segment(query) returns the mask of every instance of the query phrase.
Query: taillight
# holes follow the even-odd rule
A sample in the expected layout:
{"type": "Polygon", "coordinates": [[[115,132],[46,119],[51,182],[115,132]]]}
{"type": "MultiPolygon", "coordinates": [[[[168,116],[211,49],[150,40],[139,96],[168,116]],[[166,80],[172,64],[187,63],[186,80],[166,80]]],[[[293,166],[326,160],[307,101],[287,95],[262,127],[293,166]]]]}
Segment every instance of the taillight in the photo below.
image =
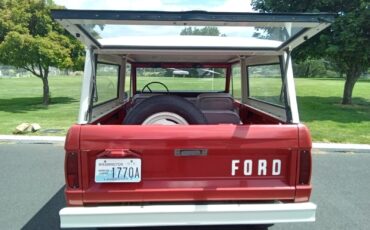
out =
{"type": "Polygon", "coordinates": [[[78,154],[74,152],[68,152],[66,153],[65,172],[66,180],[68,187],[73,188],[79,188],[78,166],[78,154]]]}
{"type": "Polygon", "coordinates": [[[311,163],[312,165],[311,152],[308,150],[301,150],[300,153],[299,160],[300,158],[299,169],[299,184],[303,185],[307,185],[310,183],[311,171],[311,163]]]}

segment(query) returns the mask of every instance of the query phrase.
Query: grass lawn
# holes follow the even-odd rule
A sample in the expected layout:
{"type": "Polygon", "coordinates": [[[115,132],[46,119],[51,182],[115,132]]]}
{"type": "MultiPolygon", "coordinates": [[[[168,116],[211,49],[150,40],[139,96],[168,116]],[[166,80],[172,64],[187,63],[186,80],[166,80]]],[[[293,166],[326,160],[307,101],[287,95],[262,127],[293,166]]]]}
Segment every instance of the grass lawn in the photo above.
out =
{"type": "Polygon", "coordinates": [[[344,80],[320,79],[296,79],[296,83],[297,97],[301,121],[309,127],[314,141],[333,142],[370,144],[370,81],[360,81],[356,83],[353,93],[353,101],[354,105],[349,106],[340,104],[344,86],[344,80]]]}
{"type": "Polygon", "coordinates": [[[0,78],[0,134],[11,134],[17,125],[23,122],[41,124],[42,130],[51,129],[63,129],[56,133],[50,133],[36,132],[35,135],[65,135],[69,126],[77,121],[80,93],[81,81],[81,77],[50,77],[49,80],[50,91],[52,96],[51,103],[48,107],[42,105],[42,81],[34,76],[27,78],[20,78],[8,79],[0,78]]]}
{"type": "MultiPolygon", "coordinates": [[[[314,141],[352,143],[370,143],[370,81],[361,81],[356,84],[353,94],[353,102],[356,104],[352,106],[344,106],[340,104],[344,84],[344,80],[320,79],[296,79],[296,84],[301,121],[308,125],[311,131],[314,141]]],[[[47,107],[41,105],[42,97],[42,81],[34,77],[26,78],[0,79],[0,134],[11,134],[15,127],[22,122],[37,123],[41,125],[43,130],[52,129],[61,129],[61,132],[55,133],[49,133],[37,132],[37,135],[64,135],[70,125],[76,122],[78,112],[80,92],[81,77],[50,77],[50,88],[52,96],[52,103],[47,107]]],[[[216,81],[214,87],[215,89],[224,85],[216,81]]],[[[193,84],[189,83],[190,89],[195,90],[197,86],[193,84]]],[[[170,89],[176,85],[175,78],[173,84],[168,84],[170,89]]]]}

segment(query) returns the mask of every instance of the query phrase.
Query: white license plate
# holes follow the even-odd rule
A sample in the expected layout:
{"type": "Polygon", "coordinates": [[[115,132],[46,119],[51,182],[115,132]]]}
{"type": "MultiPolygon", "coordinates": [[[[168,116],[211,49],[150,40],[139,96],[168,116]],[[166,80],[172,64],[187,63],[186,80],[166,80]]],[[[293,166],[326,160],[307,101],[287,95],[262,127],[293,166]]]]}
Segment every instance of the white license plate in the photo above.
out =
{"type": "Polygon", "coordinates": [[[125,158],[126,159],[109,158],[111,159],[105,158],[107,159],[96,159],[95,170],[95,182],[98,183],[137,183],[141,181],[141,159],[125,158]]]}

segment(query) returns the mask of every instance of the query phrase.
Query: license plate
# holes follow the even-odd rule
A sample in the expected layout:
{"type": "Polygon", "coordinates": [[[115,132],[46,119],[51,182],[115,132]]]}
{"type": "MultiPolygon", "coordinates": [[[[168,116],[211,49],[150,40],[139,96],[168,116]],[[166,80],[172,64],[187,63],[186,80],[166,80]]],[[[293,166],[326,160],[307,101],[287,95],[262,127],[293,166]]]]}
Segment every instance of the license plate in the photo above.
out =
{"type": "Polygon", "coordinates": [[[98,183],[137,183],[141,181],[141,159],[135,159],[127,158],[123,159],[111,158],[109,159],[97,159],[95,166],[95,182],[98,183]]]}

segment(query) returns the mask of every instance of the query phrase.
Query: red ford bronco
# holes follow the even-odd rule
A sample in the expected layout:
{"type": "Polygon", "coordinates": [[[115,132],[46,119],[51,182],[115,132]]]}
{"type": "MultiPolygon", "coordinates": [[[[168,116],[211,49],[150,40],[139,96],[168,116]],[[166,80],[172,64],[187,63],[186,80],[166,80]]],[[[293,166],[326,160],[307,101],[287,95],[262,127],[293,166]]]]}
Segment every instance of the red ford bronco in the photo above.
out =
{"type": "Polygon", "coordinates": [[[311,191],[311,141],[309,131],[299,120],[291,61],[291,50],[329,26],[334,16],[330,14],[285,14],[229,13],[196,11],[182,12],[54,10],[53,17],[67,30],[86,45],[86,55],[78,124],[72,126],[67,135],[65,145],[65,170],[67,207],[60,211],[61,227],[106,227],[267,224],[287,222],[315,221],[316,204],[309,202],[311,191]]]}

